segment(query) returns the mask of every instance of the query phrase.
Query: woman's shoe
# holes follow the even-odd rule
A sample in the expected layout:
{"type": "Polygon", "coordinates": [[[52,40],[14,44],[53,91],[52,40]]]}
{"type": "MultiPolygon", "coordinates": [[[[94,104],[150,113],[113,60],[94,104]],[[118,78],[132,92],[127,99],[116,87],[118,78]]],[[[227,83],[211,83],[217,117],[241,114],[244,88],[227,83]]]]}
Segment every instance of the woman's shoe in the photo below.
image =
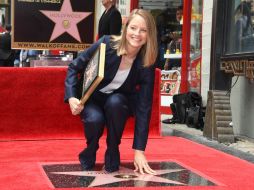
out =
{"type": "Polygon", "coordinates": [[[79,159],[82,169],[82,170],[87,171],[87,170],[91,170],[93,169],[95,165],[96,155],[91,157],[92,158],[87,158],[85,157],[81,154],[79,154],[79,159]]]}
{"type": "Polygon", "coordinates": [[[95,163],[93,162],[88,162],[81,159],[79,159],[81,166],[82,170],[85,171],[89,171],[93,169],[95,165],[95,163]]]}
{"type": "Polygon", "coordinates": [[[175,124],[176,122],[177,121],[173,118],[169,119],[162,120],[162,123],[169,124],[175,124]]]}

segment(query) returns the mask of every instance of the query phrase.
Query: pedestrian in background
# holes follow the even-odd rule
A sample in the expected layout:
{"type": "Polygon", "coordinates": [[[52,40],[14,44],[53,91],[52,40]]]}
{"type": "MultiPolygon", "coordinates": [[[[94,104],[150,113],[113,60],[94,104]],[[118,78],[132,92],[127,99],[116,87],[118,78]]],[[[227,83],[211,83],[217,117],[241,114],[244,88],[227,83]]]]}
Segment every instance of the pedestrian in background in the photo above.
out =
{"type": "Polygon", "coordinates": [[[102,0],[102,3],[105,8],[105,10],[102,15],[99,21],[98,33],[98,37],[100,38],[104,35],[120,35],[122,26],[122,20],[121,15],[119,11],[115,6],[116,0],[102,0]]]}
{"type": "Polygon", "coordinates": [[[15,53],[15,51],[11,49],[11,30],[12,28],[10,24],[7,24],[5,30],[6,31],[2,34],[0,34],[0,66],[11,67],[15,66],[14,65],[15,53]]]}

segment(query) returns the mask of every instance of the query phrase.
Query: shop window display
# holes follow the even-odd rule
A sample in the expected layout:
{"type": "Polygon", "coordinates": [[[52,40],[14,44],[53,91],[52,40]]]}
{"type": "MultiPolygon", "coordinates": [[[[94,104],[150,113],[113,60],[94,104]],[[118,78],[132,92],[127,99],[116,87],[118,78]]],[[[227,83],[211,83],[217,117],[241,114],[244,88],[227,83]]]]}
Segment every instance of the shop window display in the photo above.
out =
{"type": "Polygon", "coordinates": [[[227,16],[227,26],[226,33],[230,35],[227,35],[226,46],[226,54],[244,53],[253,52],[254,50],[254,0],[245,1],[233,0],[229,5],[229,12],[227,16]]]}
{"type": "Polygon", "coordinates": [[[197,92],[200,93],[201,89],[201,46],[202,26],[202,6],[203,8],[202,0],[193,0],[192,2],[191,19],[191,23],[190,44],[190,63],[188,66],[188,90],[193,92],[197,92]]]}

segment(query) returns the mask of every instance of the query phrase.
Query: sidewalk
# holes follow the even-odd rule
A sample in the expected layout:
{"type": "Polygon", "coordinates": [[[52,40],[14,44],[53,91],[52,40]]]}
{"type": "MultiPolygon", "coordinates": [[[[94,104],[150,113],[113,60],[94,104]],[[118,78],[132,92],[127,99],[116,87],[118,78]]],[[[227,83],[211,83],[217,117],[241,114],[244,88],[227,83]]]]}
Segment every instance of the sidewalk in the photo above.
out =
{"type": "MultiPolygon", "coordinates": [[[[196,142],[216,149],[235,156],[250,162],[254,163],[254,139],[251,139],[246,137],[240,136],[236,136],[236,143],[228,144],[223,144],[211,139],[209,139],[203,136],[203,132],[200,130],[193,128],[186,127],[188,126],[184,124],[165,124],[161,122],[162,135],[165,136],[172,136],[170,135],[183,137],[196,142]]],[[[173,117],[170,115],[161,115],[161,121],[165,119],[173,117]]]]}

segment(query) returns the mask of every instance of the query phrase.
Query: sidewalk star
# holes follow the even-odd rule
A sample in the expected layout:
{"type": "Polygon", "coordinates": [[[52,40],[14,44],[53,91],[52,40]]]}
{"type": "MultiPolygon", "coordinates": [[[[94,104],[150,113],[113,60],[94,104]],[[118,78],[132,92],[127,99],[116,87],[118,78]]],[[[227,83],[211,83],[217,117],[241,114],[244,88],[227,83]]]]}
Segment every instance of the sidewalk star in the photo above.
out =
{"type": "Polygon", "coordinates": [[[90,12],[73,12],[70,0],[64,0],[60,11],[52,11],[40,10],[40,12],[41,12],[55,23],[55,26],[53,31],[51,35],[50,41],[54,40],[65,32],[66,32],[76,39],[77,41],[81,42],[81,40],[79,32],[77,26],[78,23],[87,17],[92,13],[90,12]]]}
{"type": "Polygon", "coordinates": [[[170,173],[177,172],[184,170],[185,169],[174,169],[156,170],[157,174],[155,175],[145,174],[141,174],[133,171],[133,170],[123,167],[121,167],[120,170],[112,173],[109,173],[103,170],[99,171],[82,171],[62,172],[51,172],[54,174],[69,175],[80,176],[95,177],[88,187],[93,187],[117,182],[135,180],[138,186],[143,186],[145,181],[146,182],[152,182],[167,183],[181,185],[187,185],[180,182],[172,180],[157,176],[156,175],[159,175],[170,173]],[[141,185],[138,185],[139,181],[141,185]]]}

